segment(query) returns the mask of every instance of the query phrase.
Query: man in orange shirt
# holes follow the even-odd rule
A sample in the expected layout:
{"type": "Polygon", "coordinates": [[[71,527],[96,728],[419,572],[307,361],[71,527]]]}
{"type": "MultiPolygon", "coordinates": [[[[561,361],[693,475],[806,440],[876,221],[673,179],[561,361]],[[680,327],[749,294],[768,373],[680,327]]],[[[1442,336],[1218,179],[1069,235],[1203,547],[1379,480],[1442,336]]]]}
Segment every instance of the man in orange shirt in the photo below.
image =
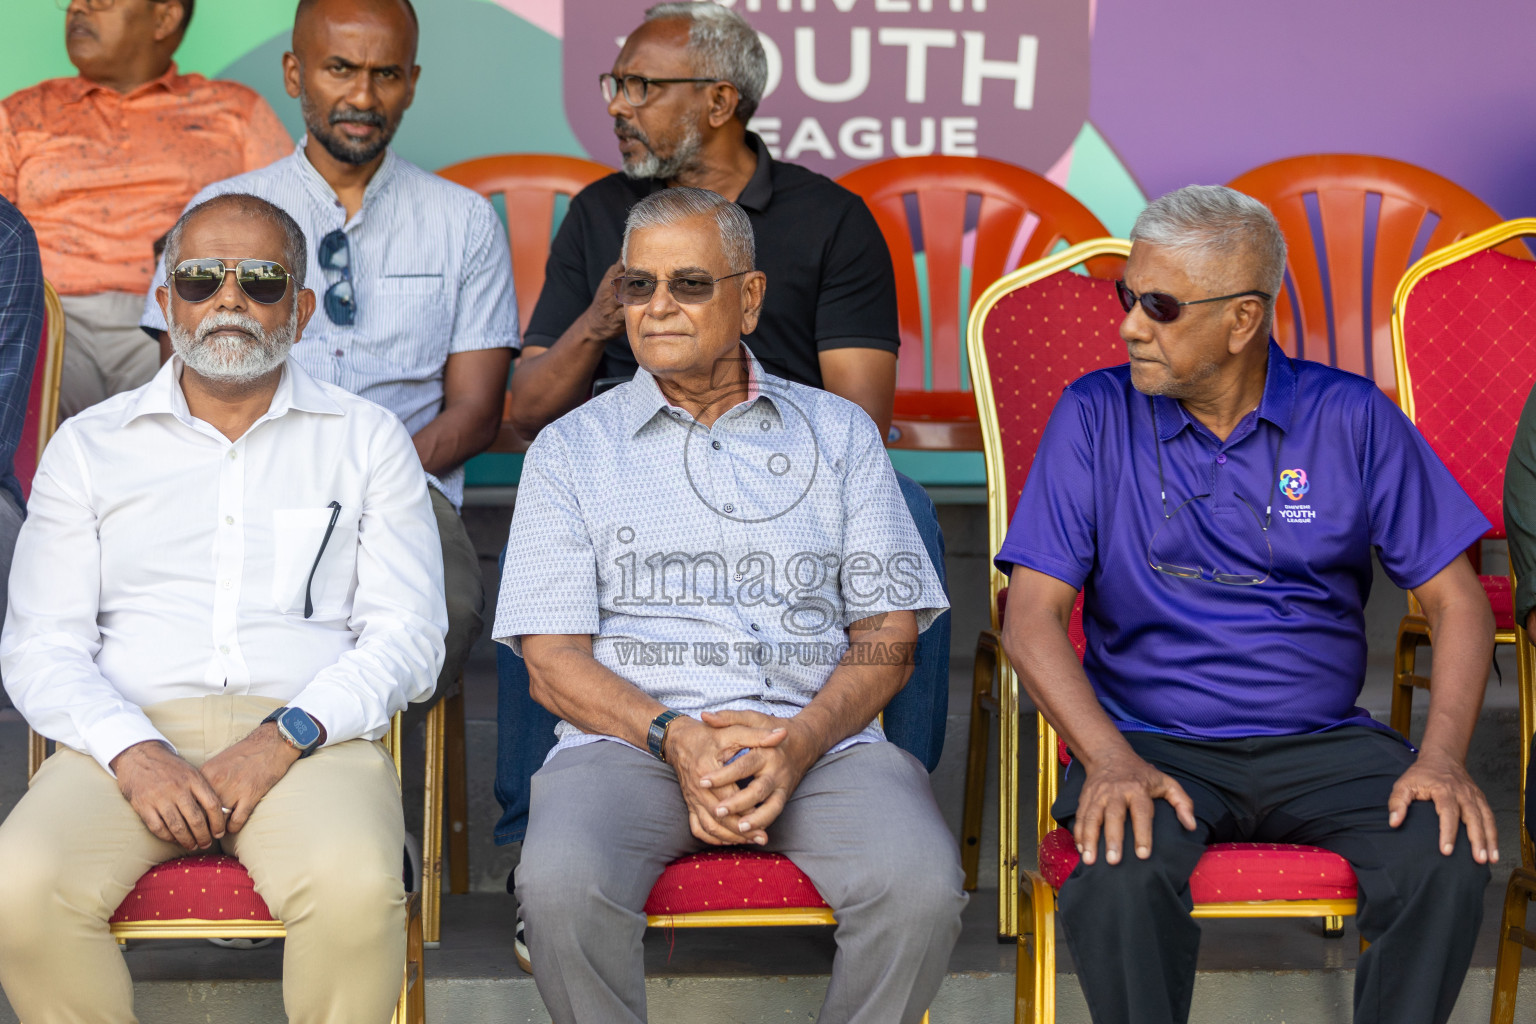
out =
{"type": "Polygon", "coordinates": [[[0,193],[19,208],[37,231],[45,276],[60,294],[68,323],[60,411],[68,416],[113,394],[147,383],[159,367],[159,344],[137,326],[156,260],[153,244],[172,226],[190,198],[206,185],[268,164],[293,150],[292,140],[264,99],[244,85],[179,74],[172,58],[191,19],[195,0],[68,0],[65,45],[79,76],[45,81],[0,101],[0,193]]]}

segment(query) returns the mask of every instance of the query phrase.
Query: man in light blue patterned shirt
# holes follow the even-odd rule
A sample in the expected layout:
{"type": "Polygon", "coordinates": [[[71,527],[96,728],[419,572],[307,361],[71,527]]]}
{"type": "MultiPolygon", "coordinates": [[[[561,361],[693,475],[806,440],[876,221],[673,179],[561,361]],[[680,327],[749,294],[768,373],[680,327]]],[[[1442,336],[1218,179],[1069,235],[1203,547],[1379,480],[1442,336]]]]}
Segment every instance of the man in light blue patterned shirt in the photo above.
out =
{"type": "MultiPolygon", "coordinates": [[[[293,153],[265,168],[209,185],[192,198],[189,208],[216,195],[233,192],[255,194],[282,208],[300,224],[310,242],[307,278],[315,282],[320,308],[290,357],[316,379],[344,388],[397,414],[410,434],[425,469],[442,544],[449,629],[438,695],[447,696],[482,629],[483,590],[477,556],[457,511],[463,500],[464,462],[490,445],[499,430],[510,361],[520,342],[507,235],[488,200],[400,158],[388,145],[415,94],[417,22],[409,0],[302,0],[295,14],[291,51],[283,58],[288,93],[300,99],[307,132],[293,153]]],[[[153,334],[166,328],[151,286],[140,325],[153,334]]],[[[153,284],[164,285],[167,269],[161,260],[153,284]]]]}
{"type": "Polygon", "coordinates": [[[753,266],[752,225],[740,208],[709,191],[682,187],[655,192],[633,207],[626,227],[623,274],[614,283],[640,369],[635,378],[562,417],[543,431],[528,453],[510,536],[494,635],[527,658],[534,698],[560,717],[559,743],[534,779],[529,827],[516,880],[536,982],[554,1022],[645,1020],[642,938],[646,898],[668,862],[704,847],[744,844],[789,855],[837,914],[839,955],[820,1018],[824,1022],[918,1022],[943,979],[965,901],[955,841],[944,824],[921,762],[884,739],[876,717],[910,675],[916,638],[948,606],[871,419],[853,402],[766,374],[740,339],[755,327],[768,282],[753,266]]]}

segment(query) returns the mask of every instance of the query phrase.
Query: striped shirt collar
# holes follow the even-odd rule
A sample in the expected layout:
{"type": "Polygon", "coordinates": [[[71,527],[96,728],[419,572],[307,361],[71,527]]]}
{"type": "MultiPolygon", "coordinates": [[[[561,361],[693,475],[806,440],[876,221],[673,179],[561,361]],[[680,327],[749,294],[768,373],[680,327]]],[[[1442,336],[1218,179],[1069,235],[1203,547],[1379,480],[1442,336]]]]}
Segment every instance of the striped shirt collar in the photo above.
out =
{"type": "MultiPolygon", "coordinates": [[[[630,437],[634,437],[661,413],[667,412],[676,417],[694,421],[692,414],[668,401],[653,376],[642,366],[626,386],[628,391],[625,419],[625,425],[630,437]]],[[[746,359],[748,379],[745,398],[725,412],[721,419],[749,408],[761,397],[782,417],[773,398],[773,387],[763,388],[764,371],[745,343],[740,342],[738,352],[746,359]]]]}
{"type": "MultiPolygon", "coordinates": [[[[340,201],[334,189],[308,159],[305,151],[308,139],[308,134],[301,137],[292,156],[299,177],[313,197],[324,206],[341,206],[340,201]]],[[[365,188],[362,207],[352,221],[356,220],[373,202],[386,193],[395,177],[399,159],[392,148],[387,148],[384,158],[365,188]]]]}
{"type": "MultiPolygon", "coordinates": [[[[260,419],[274,419],[294,410],[324,415],[343,415],[344,411],[302,367],[288,359],[268,410],[260,419]]],[[[167,413],[188,426],[193,420],[179,381],[184,364],[179,355],[174,355],[141,390],[130,408],[124,424],[144,416],[167,413]]]]}

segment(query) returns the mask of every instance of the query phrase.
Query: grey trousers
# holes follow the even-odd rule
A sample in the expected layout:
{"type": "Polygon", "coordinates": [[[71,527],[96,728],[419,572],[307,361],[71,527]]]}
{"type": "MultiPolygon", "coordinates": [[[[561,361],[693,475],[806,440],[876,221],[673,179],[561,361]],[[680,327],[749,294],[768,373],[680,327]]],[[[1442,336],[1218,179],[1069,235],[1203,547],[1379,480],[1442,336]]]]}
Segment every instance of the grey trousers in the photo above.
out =
{"type": "MultiPolygon", "coordinates": [[[[769,850],[786,854],[804,871],[837,914],[837,954],[819,1020],[822,1024],[917,1024],[939,989],[960,930],[960,915],[966,901],[956,842],[940,816],[924,766],[894,744],[863,744],[820,759],[805,776],[780,818],[768,827],[769,850]]],[[[516,880],[538,989],[555,1024],[638,1024],[646,1019],[642,938],[647,922],[642,907],[666,864],[706,846],[690,833],[687,811],[673,769],[645,753],[608,740],[561,751],[533,776],[530,821],[516,880]]]]}
{"type": "Polygon", "coordinates": [[[67,418],[118,393],[136,388],[148,382],[160,368],[159,343],[139,328],[144,302],[144,294],[108,292],[89,295],[60,296],[65,316],[65,345],[60,394],[60,417],[67,418]]]}

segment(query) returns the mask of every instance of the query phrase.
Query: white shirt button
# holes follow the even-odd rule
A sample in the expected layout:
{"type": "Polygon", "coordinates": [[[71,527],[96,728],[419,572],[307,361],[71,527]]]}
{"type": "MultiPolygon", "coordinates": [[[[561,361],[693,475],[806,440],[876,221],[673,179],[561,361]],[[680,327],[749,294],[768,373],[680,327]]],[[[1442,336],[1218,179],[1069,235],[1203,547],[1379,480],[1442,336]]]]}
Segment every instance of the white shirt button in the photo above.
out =
{"type": "Polygon", "coordinates": [[[235,521],[234,517],[226,515],[225,519],[226,525],[233,525],[235,521]]]}
{"type": "Polygon", "coordinates": [[[221,654],[228,655],[229,653],[229,647],[226,645],[220,645],[219,650],[221,654]]]}
{"type": "Polygon", "coordinates": [[[228,457],[230,460],[234,460],[237,458],[237,454],[236,450],[232,449],[228,453],[228,457]]]}
{"type": "Polygon", "coordinates": [[[222,585],[223,589],[227,590],[231,589],[232,585],[232,581],[226,578],[222,581],[222,585]]]}

